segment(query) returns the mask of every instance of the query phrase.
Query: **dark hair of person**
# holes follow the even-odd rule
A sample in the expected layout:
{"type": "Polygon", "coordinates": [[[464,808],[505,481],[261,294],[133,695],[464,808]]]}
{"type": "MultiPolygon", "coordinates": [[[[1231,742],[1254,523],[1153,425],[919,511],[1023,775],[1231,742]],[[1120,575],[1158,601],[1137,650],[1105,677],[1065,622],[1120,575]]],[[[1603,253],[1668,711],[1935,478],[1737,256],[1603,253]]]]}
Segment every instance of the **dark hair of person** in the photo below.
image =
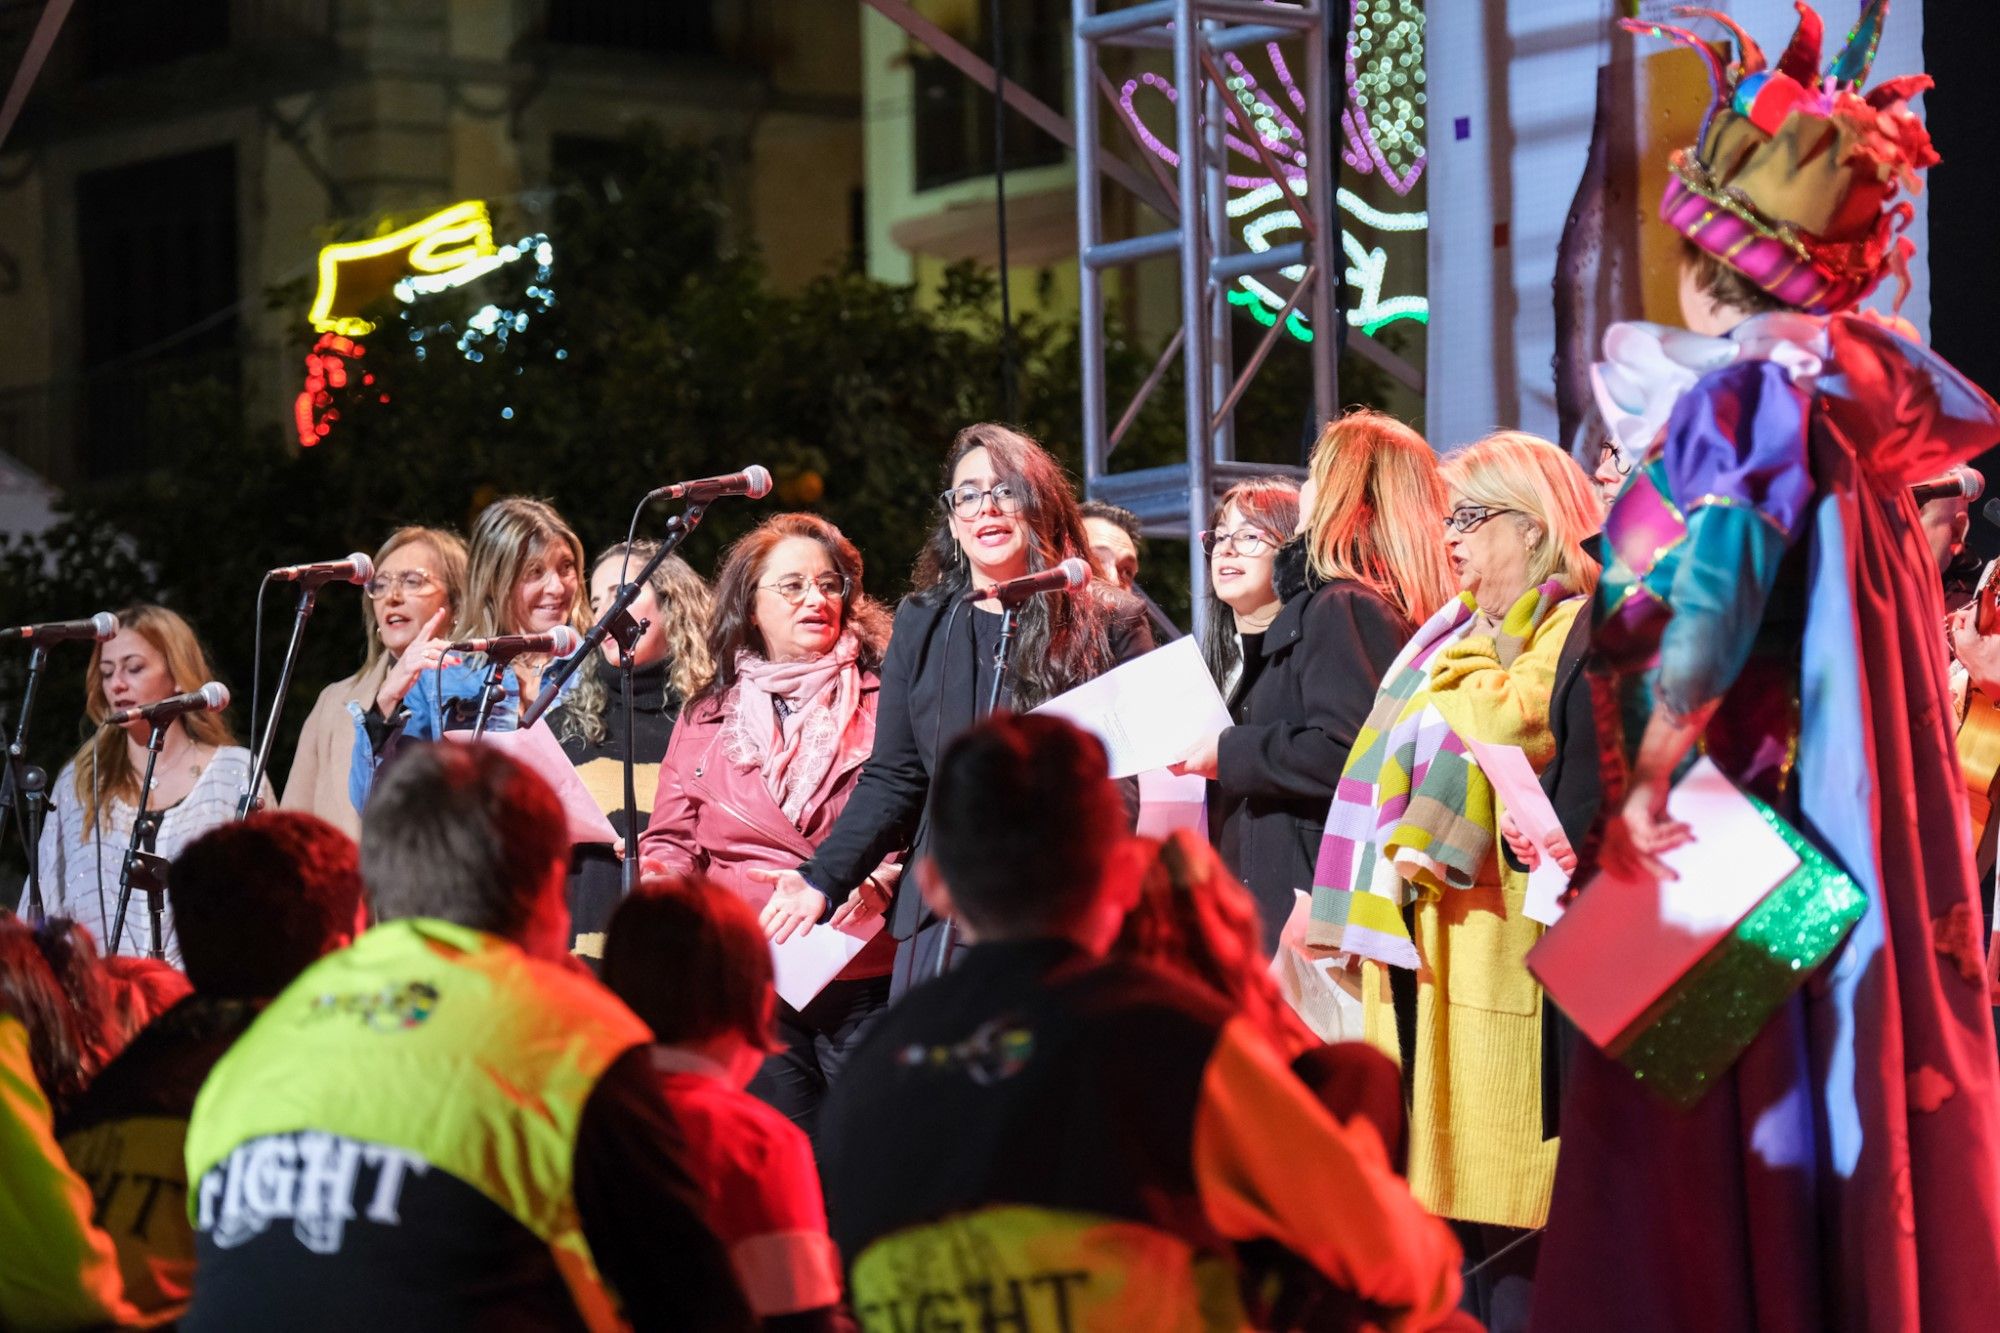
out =
{"type": "Polygon", "coordinates": [[[191,842],[170,865],[168,887],[187,976],[201,995],[236,998],[274,997],[310,964],[334,948],[355,929],[362,895],[358,849],[352,839],[326,821],[302,812],[267,811],[213,829],[191,842]]]}
{"type": "Polygon", "coordinates": [[[800,538],[819,543],[834,569],[846,578],[849,589],[841,608],[843,631],[852,630],[859,642],[858,668],[871,672],[879,670],[891,625],[889,613],[862,590],[863,560],[857,548],[833,523],[811,513],[791,512],[770,517],[729,546],[715,581],[712,612],[706,639],[713,672],[698,698],[720,698],[737,682],[737,652],[746,650],[760,657],[768,654],[755,621],[756,597],[766,562],[772,550],[787,539],[800,538]]]}
{"type": "Polygon", "coordinates": [[[1135,546],[1142,549],[1143,537],[1142,525],[1136,514],[1129,510],[1102,500],[1088,499],[1079,503],[1079,517],[1086,519],[1094,518],[1111,522],[1125,532],[1132,540],[1135,546]]]}
{"type": "MultiPolygon", "coordinates": [[[[1094,577],[1081,588],[1032,598],[1022,607],[1013,655],[1016,705],[1026,710],[1096,676],[1112,664],[1109,631],[1113,610],[1128,595],[1094,577]]],[[[1054,458],[1030,437],[1000,424],[982,422],[959,430],[943,463],[941,491],[949,489],[959,461],[976,448],[987,449],[997,478],[1008,482],[1024,500],[1020,514],[1028,528],[1028,572],[1040,572],[1073,557],[1096,569],[1071,483],[1054,458]]],[[[923,606],[941,606],[960,598],[972,586],[969,568],[953,532],[950,514],[940,505],[937,521],[920,552],[912,576],[912,596],[923,606]]]]}
{"type": "Polygon", "coordinates": [[[1799,308],[1782,301],[1739,271],[1685,237],[1681,237],[1682,262],[1693,270],[1693,281],[1696,288],[1715,303],[1754,314],[1778,311],[1794,311],[1799,308]]]}
{"type": "Polygon", "coordinates": [[[123,1031],[117,1011],[117,997],[91,931],[67,916],[47,917],[34,933],[35,942],[67,1000],[76,1025],[86,1083],[118,1054],[131,1034],[123,1031]]]}
{"type": "MultiPolygon", "coordinates": [[[[1234,505],[1249,524],[1267,536],[1275,550],[1291,539],[1298,526],[1300,484],[1288,477],[1275,475],[1245,479],[1224,493],[1210,513],[1209,529],[1217,528],[1229,506],[1234,505]]],[[[1220,684],[1227,681],[1241,659],[1241,637],[1236,629],[1232,610],[1218,600],[1211,580],[1206,582],[1201,594],[1209,600],[1209,612],[1202,651],[1212,676],[1220,684]]],[[[1277,579],[1274,559],[1274,588],[1277,579]]]]}
{"type": "Polygon", "coordinates": [[[0,914],[0,1014],[10,1015],[22,1023],[27,1032],[30,1062],[37,1082],[59,1114],[84,1090],[96,1070],[88,1058],[82,1027],[70,999],[44,955],[34,931],[12,914],[0,914]]]}
{"type": "Polygon", "coordinates": [[[383,769],[362,815],[361,878],[376,921],[430,917],[522,942],[546,892],[556,892],[570,856],[570,838],[561,805],[545,781],[509,756],[487,746],[436,743],[406,747],[383,769]]]}
{"type": "Polygon", "coordinates": [[[1122,839],[1127,820],[1122,799],[1110,779],[1102,743],[1066,721],[1046,716],[1001,714],[962,733],[945,749],[933,787],[929,854],[943,878],[956,907],[976,929],[1015,933],[1073,921],[1100,891],[1107,859],[1122,839]]]}
{"type": "Polygon", "coordinates": [[[648,881],[617,907],[608,926],[602,963],[602,979],[665,1044],[693,1044],[733,1032],[766,1053],[779,1048],[771,1026],[775,1003],[773,966],[768,943],[754,911],[741,899],[698,875],[648,881]]]}

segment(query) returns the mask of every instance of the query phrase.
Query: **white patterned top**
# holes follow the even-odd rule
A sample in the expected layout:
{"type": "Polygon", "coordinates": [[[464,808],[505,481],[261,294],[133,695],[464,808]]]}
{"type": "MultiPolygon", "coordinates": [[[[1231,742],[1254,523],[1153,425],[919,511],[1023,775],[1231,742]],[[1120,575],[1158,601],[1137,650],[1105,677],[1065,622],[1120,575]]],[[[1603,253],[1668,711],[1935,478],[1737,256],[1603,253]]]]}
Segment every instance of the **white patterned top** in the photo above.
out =
{"type": "MultiPolygon", "coordinates": [[[[44,904],[49,915],[66,915],[88,927],[103,953],[147,954],[151,943],[147,896],[136,890],[128,907],[121,940],[114,949],[108,938],[116,914],[121,870],[136,810],[124,800],[109,801],[102,832],[86,828],[84,806],[75,789],[76,764],[66,764],[50,788],[48,814],[39,846],[39,867],[44,904]]],[[[163,813],[154,851],[170,860],[199,835],[235,818],[253,759],[247,748],[232,746],[218,749],[184,798],[163,813]]],[[[162,948],[167,962],[180,967],[181,954],[170,908],[163,908],[162,948]]],[[[260,788],[268,809],[277,806],[267,778],[260,788]]]]}

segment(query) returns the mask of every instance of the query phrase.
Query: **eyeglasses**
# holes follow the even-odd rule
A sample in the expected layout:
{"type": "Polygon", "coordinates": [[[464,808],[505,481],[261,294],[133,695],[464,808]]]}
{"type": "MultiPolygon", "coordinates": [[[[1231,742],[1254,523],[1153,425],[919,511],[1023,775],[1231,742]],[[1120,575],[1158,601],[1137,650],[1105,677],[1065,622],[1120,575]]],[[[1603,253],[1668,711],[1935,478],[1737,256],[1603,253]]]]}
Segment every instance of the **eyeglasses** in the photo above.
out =
{"type": "Polygon", "coordinates": [[[401,590],[404,594],[412,596],[420,594],[433,585],[434,579],[427,570],[414,569],[391,575],[376,575],[364,586],[367,596],[374,600],[381,600],[389,596],[393,590],[401,590]]]}
{"type": "Polygon", "coordinates": [[[1236,554],[1257,558],[1280,544],[1260,530],[1245,527],[1234,532],[1226,532],[1220,529],[1200,532],[1199,539],[1204,553],[1212,557],[1219,550],[1225,548],[1236,554]]]}
{"type": "Polygon", "coordinates": [[[1001,481],[986,489],[981,489],[969,483],[945,492],[939,496],[940,503],[945,509],[961,519],[971,519],[984,511],[989,501],[998,512],[1004,515],[1018,514],[1022,509],[1023,501],[1009,482],[1001,481]]]}
{"type": "Polygon", "coordinates": [[[828,573],[810,581],[799,575],[790,576],[773,583],[756,585],[761,588],[773,591],[794,607],[803,603],[809,589],[816,589],[826,601],[844,603],[850,590],[850,580],[844,575],[828,573]]]}
{"type": "Polygon", "coordinates": [[[1601,443],[1599,467],[1608,462],[1620,477],[1629,475],[1634,462],[1617,441],[1608,438],[1601,443]]]}
{"type": "Polygon", "coordinates": [[[1475,505],[1462,505],[1457,507],[1443,520],[1446,527],[1460,533],[1469,533],[1498,515],[1521,512],[1516,510],[1475,505]]]}

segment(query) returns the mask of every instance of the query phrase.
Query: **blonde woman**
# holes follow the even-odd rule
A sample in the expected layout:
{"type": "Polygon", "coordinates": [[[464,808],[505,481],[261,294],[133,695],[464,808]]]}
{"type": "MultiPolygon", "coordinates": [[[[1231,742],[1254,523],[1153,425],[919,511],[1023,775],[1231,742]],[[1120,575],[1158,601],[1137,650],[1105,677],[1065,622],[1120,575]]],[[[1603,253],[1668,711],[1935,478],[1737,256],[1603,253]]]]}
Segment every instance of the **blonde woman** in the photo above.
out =
{"type": "MultiPolygon", "coordinates": [[[[643,804],[635,811],[624,806],[625,713],[619,646],[607,637],[597,660],[579,670],[577,684],[546,717],[598,806],[629,845],[634,831],[646,828],[660,767],[683,706],[713,675],[706,635],[713,600],[707,583],[679,557],[670,555],[661,563],[631,604],[631,614],[648,625],[633,651],[632,750],[635,768],[634,794],[643,804]]],[[[610,848],[592,845],[576,848],[569,885],[573,952],[593,961],[602,957],[603,932],[623,893],[619,859],[610,848]]],[[[614,546],[598,556],[590,576],[589,593],[593,616],[602,615],[615,596],[622,577],[636,577],[659,550],[658,542],[642,540],[614,546]]]]}
{"type": "MultiPolygon", "coordinates": [[[[1383,673],[1412,633],[1455,589],[1441,536],[1446,494],[1431,447],[1413,429],[1378,411],[1355,411],[1327,426],[1313,449],[1308,480],[1299,495],[1300,533],[1278,553],[1272,576],[1278,601],[1262,624],[1239,621],[1242,665],[1230,697],[1234,725],[1211,737],[1177,767],[1213,780],[1213,831],[1225,862],[1258,902],[1266,952],[1274,951],[1297,892],[1312,890],[1314,863],[1334,786],[1383,673]]],[[[1219,573],[1242,560],[1255,524],[1226,516],[1239,526],[1212,548],[1211,569],[1219,573]]]]}
{"type": "MultiPolygon", "coordinates": [[[[122,866],[136,817],[151,725],[140,719],[113,729],[102,724],[112,711],[154,703],[171,695],[197,690],[214,676],[206,655],[189,623],[167,608],[142,603],[119,611],[120,633],[94,647],[87,671],[86,716],[96,728],[52,783],[50,807],[39,845],[39,864],[50,914],[68,916],[87,927],[106,953],[145,954],[151,946],[147,898],[135,890],[120,937],[111,940],[122,866]]],[[[166,729],[147,804],[153,852],[170,859],[198,835],[233,818],[250,774],[251,756],[236,740],[222,713],[202,711],[182,715],[166,729]]],[[[163,919],[162,941],[165,960],[179,967],[180,951],[169,908],[163,919]]]]}
{"type": "Polygon", "coordinates": [[[443,612],[447,626],[464,599],[467,557],[465,542],[454,533],[434,528],[408,525],[393,532],[375,555],[375,574],[367,586],[362,612],[367,647],[360,670],[325,687],[307,716],[281,800],[282,807],[316,814],[358,840],[360,819],[348,796],[349,761],[353,743],[353,715],[372,704],[405,652],[436,613],[443,612]]]}
{"type": "Polygon", "coordinates": [[[1362,959],[1365,1021],[1370,1039],[1402,1060],[1411,1092],[1410,1180],[1421,1203],[1453,1223],[1478,1274],[1467,1286],[1470,1311],[1493,1329],[1524,1328],[1535,1247],[1516,1243],[1546,1220],[1558,1145],[1543,1136],[1541,1093],[1543,995],[1523,960],[1543,928],[1525,916],[1526,874],[1500,856],[1494,791],[1470,758],[1466,740],[1517,746],[1538,769],[1554,755],[1548,708],[1562,647],[1596,585],[1599,567],[1583,545],[1599,528],[1602,502],[1581,469],[1553,443],[1523,433],[1502,431],[1452,456],[1442,468],[1451,507],[1445,522],[1460,593],[1424,622],[1390,667],[1347,762],[1329,815],[1310,941],[1362,959]]]}
{"type": "MultiPolygon", "coordinates": [[[[349,770],[349,793],[354,810],[363,809],[378,763],[403,740],[435,740],[445,731],[470,727],[490,665],[483,655],[448,656],[445,648],[452,639],[545,633],[562,624],[582,633],[589,623],[583,584],[585,561],[581,540],[550,504],[527,497],[510,497],[492,503],[476,520],[469,546],[466,597],[454,627],[444,606],[434,611],[377,692],[375,707],[356,719],[356,737],[349,770]]],[[[489,730],[508,730],[539,694],[550,657],[527,655],[515,657],[502,678],[503,695],[490,716],[489,730]]],[[[564,689],[574,690],[580,677],[572,675],[564,689]]]]}

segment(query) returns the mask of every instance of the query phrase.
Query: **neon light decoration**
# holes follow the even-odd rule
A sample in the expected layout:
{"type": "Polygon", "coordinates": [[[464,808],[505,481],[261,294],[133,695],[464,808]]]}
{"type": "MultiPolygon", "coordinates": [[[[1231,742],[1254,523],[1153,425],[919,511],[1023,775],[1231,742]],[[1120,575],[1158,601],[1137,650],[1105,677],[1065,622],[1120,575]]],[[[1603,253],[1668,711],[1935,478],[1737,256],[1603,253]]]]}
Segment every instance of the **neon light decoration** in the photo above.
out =
{"type": "MultiPolygon", "coordinates": [[[[298,437],[302,446],[311,447],[328,435],[340,415],[333,396],[335,391],[347,389],[355,377],[350,363],[359,362],[366,354],[366,347],[345,334],[323,333],[305,359],[306,375],[303,389],[295,399],[294,416],[298,437]]],[[[363,371],[358,378],[361,386],[374,386],[375,376],[363,371]]],[[[387,403],[389,396],[382,392],[378,400],[387,403]]]]}
{"type": "Polygon", "coordinates": [[[318,287],[307,319],[317,331],[359,337],[372,332],[375,327],[358,312],[388,293],[402,276],[411,272],[439,281],[465,272],[456,282],[467,281],[495,265],[487,262],[497,255],[487,208],[483,201],[465,201],[378,238],[323,246],[318,258],[318,287]]]}
{"type": "MultiPolygon", "coordinates": [[[[1341,113],[1343,160],[1357,172],[1376,174],[1397,196],[1408,196],[1424,170],[1423,12],[1416,0],[1352,0],[1346,48],[1348,100],[1341,113]]],[[[1227,216],[1241,221],[1244,244],[1254,252],[1274,248],[1272,233],[1299,229],[1301,223],[1251,141],[1251,135],[1270,153],[1295,196],[1307,194],[1305,137],[1298,120],[1308,113],[1306,100],[1275,42],[1264,48],[1280,92],[1268,94],[1236,52],[1225,53],[1224,145],[1232,155],[1223,176],[1233,195],[1224,203],[1227,216]]],[[[1345,311],[1349,323],[1371,333],[1396,320],[1428,321],[1428,300],[1419,294],[1388,295],[1387,253],[1379,246],[1366,246],[1343,225],[1344,280],[1354,289],[1345,311]]],[[[1142,93],[1157,93],[1171,107],[1180,95],[1170,79],[1149,71],[1123,84],[1118,105],[1147,149],[1171,166],[1179,165],[1179,152],[1148,127],[1136,103],[1142,93]]],[[[1429,224],[1426,210],[1390,211],[1375,207],[1344,187],[1336,194],[1336,210],[1361,228],[1390,233],[1422,232],[1429,224]]],[[[1256,277],[1245,276],[1227,298],[1269,327],[1287,299],[1256,277]]],[[[1310,322],[1295,310],[1287,317],[1287,331],[1304,342],[1312,338],[1310,322]]],[[[1280,275],[1296,283],[1304,274],[1303,265],[1283,269],[1280,275]]]]}
{"type": "MultiPolygon", "coordinates": [[[[340,416],[336,395],[356,387],[375,387],[375,375],[357,370],[367,348],[358,339],[376,328],[359,313],[373,302],[392,293],[400,303],[399,316],[418,360],[425,360],[433,347],[447,343],[473,364],[505,351],[512,336],[525,332],[533,318],[553,308],[554,247],[547,236],[538,233],[501,247],[494,244],[490,217],[484,202],[469,201],[372,240],[326,246],[319,255],[319,285],[308,318],[321,335],[305,359],[305,381],[294,403],[294,421],[300,445],[310,447],[325,439],[340,416]],[[514,269],[526,269],[518,297],[497,293],[468,316],[455,301],[450,311],[438,310],[438,298],[514,269]]],[[[500,417],[512,420],[514,408],[504,407],[500,417]]],[[[556,349],[555,360],[567,359],[567,349],[556,349]]],[[[378,391],[377,400],[387,404],[390,395],[378,391]]]]}
{"type": "MultiPolygon", "coordinates": [[[[553,246],[547,236],[539,233],[499,248],[488,263],[481,259],[463,267],[478,270],[461,278],[462,269],[435,275],[417,275],[400,280],[392,290],[405,307],[399,312],[418,360],[427,359],[431,347],[446,339],[469,361],[477,363],[506,349],[511,335],[525,332],[534,316],[546,313],[555,305],[555,293],[550,285],[555,259],[553,246]],[[421,306],[423,298],[461,286],[483,275],[526,261],[534,264],[519,301],[504,306],[490,301],[464,319],[462,330],[454,320],[425,320],[421,306]]],[[[556,359],[566,359],[566,351],[558,350],[556,359]]],[[[510,408],[502,419],[513,419],[510,408]]]]}

